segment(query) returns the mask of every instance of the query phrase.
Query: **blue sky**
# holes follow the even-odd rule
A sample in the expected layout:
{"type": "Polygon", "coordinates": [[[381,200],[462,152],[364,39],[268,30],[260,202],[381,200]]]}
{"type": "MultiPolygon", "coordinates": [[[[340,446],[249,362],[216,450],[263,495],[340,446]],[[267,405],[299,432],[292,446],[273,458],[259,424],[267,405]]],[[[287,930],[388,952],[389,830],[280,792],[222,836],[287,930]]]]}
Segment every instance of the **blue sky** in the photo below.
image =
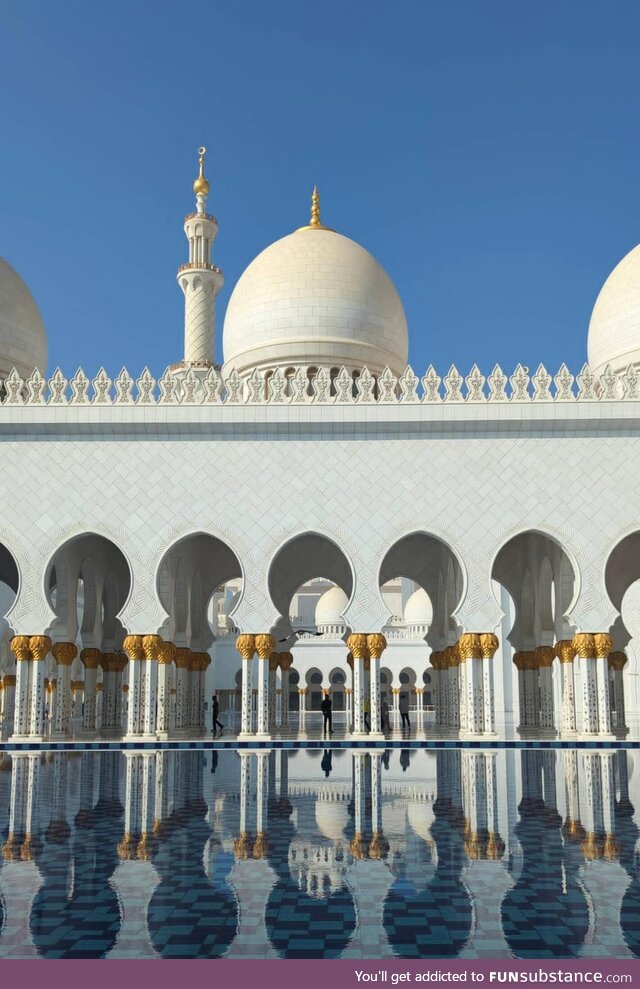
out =
{"type": "Polygon", "coordinates": [[[226,273],[218,311],[218,350],[228,295],[243,269],[261,249],[307,220],[310,190],[318,182],[325,222],[366,246],[388,270],[404,302],[410,329],[410,358],[415,368],[479,365],[486,374],[498,360],[504,366],[568,363],[576,371],[585,359],[588,318],[599,287],[618,260],[640,240],[640,5],[628,1],[400,0],[325,0],[318,4],[289,0],[238,0],[181,5],[164,1],[0,0],[0,251],[27,280],[42,310],[49,334],[50,367],[139,371],[147,363],[155,374],[183,355],[183,305],[174,270],[187,258],[182,219],[191,208],[197,146],[209,146],[210,208],[221,224],[214,259],[226,273]]]}

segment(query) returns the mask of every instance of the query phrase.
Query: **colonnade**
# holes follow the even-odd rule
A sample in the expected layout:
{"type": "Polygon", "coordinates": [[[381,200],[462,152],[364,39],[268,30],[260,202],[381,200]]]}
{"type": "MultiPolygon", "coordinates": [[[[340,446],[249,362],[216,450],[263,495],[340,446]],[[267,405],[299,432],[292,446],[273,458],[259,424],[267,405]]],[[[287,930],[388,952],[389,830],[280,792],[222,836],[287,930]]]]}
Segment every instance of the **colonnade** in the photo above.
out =
{"type": "Polygon", "coordinates": [[[120,737],[124,732],[126,738],[192,737],[203,733],[205,726],[205,672],[211,661],[209,654],[176,647],[155,635],[130,635],[125,638],[122,652],[104,652],[95,648],[82,649],[79,657],[84,669],[84,680],[71,680],[71,667],[78,654],[76,644],[69,642],[53,643],[47,635],[21,636],[12,638],[11,649],[16,658],[16,674],[5,676],[2,682],[0,715],[4,724],[13,725],[13,740],[43,740],[48,727],[50,740],[64,740],[73,736],[72,713],[80,705],[82,712],[80,723],[75,726],[75,733],[83,737],[120,737]],[[45,678],[46,660],[53,660],[56,677],[45,678]],[[128,668],[129,684],[123,684],[123,674],[128,668]],[[98,684],[98,672],[102,670],[103,681],[98,684]]]}

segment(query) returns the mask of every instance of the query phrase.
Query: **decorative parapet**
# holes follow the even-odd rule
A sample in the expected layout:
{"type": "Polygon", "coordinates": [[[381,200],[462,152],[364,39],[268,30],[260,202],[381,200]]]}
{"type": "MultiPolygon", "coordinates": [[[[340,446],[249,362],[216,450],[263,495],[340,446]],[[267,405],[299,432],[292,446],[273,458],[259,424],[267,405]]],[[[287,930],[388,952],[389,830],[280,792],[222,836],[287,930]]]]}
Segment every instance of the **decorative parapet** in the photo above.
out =
{"type": "Polygon", "coordinates": [[[475,364],[466,378],[453,365],[442,379],[431,365],[421,379],[409,366],[399,378],[387,367],[377,378],[366,367],[354,374],[343,367],[338,371],[326,367],[300,368],[288,376],[280,367],[272,372],[255,369],[248,377],[241,377],[235,369],[222,372],[213,366],[205,371],[188,370],[178,375],[169,367],[157,381],[146,368],[135,380],[124,367],[114,380],[102,368],[92,380],[80,369],[68,380],[58,368],[48,381],[36,370],[25,382],[15,369],[0,383],[0,405],[19,406],[248,405],[378,405],[464,403],[469,404],[640,400],[640,371],[631,364],[624,373],[617,373],[609,366],[597,377],[587,365],[574,377],[564,363],[553,377],[541,364],[533,375],[520,364],[509,377],[498,364],[486,378],[475,364]]]}

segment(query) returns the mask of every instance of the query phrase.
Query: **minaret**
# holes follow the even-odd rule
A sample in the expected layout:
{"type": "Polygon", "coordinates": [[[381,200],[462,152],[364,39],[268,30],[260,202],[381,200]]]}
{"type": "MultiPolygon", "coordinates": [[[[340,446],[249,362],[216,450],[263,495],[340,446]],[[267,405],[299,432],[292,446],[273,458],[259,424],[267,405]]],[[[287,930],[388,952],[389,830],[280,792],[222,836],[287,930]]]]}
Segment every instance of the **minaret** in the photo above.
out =
{"type": "Polygon", "coordinates": [[[212,249],[218,228],[216,218],[206,212],[207,197],[209,192],[209,183],[204,174],[206,148],[202,146],[199,150],[199,174],[192,187],[196,196],[196,212],[185,216],[184,230],[189,244],[189,261],[178,269],[177,280],[185,295],[185,335],[184,360],[175,369],[192,367],[207,368],[215,362],[215,299],[223,283],[223,273],[211,262],[212,249]]]}

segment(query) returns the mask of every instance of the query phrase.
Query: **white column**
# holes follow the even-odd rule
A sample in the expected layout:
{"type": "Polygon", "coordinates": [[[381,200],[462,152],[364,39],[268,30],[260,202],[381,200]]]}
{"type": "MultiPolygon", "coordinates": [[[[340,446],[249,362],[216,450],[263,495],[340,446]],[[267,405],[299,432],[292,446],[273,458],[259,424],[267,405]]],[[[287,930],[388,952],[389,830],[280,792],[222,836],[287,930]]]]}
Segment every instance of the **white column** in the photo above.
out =
{"type": "Polygon", "coordinates": [[[380,657],[386,643],[382,635],[375,634],[369,636],[370,668],[370,705],[371,735],[378,735],[382,737],[381,724],[380,697],[380,657]],[[384,643],[381,649],[377,639],[382,639],[384,643]]]}
{"type": "Polygon", "coordinates": [[[299,702],[299,734],[306,734],[306,704],[307,688],[298,688],[299,702]]]}
{"type": "Polygon", "coordinates": [[[540,700],[540,735],[547,737],[555,737],[553,685],[552,674],[552,666],[555,655],[554,649],[549,646],[541,646],[536,649],[536,657],[539,668],[540,700]]]}
{"type": "Polygon", "coordinates": [[[129,678],[127,732],[127,736],[136,736],[142,733],[142,716],[141,705],[143,701],[142,688],[142,676],[141,665],[143,658],[142,636],[136,635],[130,635],[125,638],[124,647],[129,659],[129,678]]]}
{"type": "Polygon", "coordinates": [[[45,636],[38,635],[30,637],[29,646],[32,657],[30,718],[30,736],[43,738],[44,724],[45,689],[44,685],[45,675],[45,660],[51,649],[51,640],[45,636]]]}
{"type": "Polygon", "coordinates": [[[276,656],[272,656],[269,661],[268,696],[268,732],[276,728],[276,674],[278,667],[279,660],[276,656]]]}
{"type": "Polygon", "coordinates": [[[613,691],[614,707],[616,715],[616,724],[614,729],[616,736],[623,737],[627,735],[629,730],[626,724],[626,714],[624,696],[624,686],[623,671],[627,658],[624,652],[612,652],[609,656],[608,663],[613,673],[613,691]]]}
{"type": "Polygon", "coordinates": [[[171,692],[173,677],[175,650],[173,643],[163,642],[158,662],[157,701],[157,722],[156,729],[158,734],[163,737],[168,737],[171,727],[171,692]]]}
{"type": "Polygon", "coordinates": [[[281,660],[281,727],[288,730],[289,723],[290,666],[291,662],[288,656],[286,660],[281,660]]]}
{"type": "Polygon", "coordinates": [[[579,633],[574,637],[573,642],[582,665],[581,669],[583,686],[583,703],[582,708],[583,722],[581,728],[583,734],[597,734],[599,729],[598,714],[598,691],[596,667],[597,663],[594,636],[588,633],[579,633]]]}
{"type": "Polygon", "coordinates": [[[594,638],[596,653],[596,683],[598,711],[599,736],[611,736],[612,732],[610,699],[609,692],[609,676],[608,657],[611,651],[613,642],[612,637],[606,633],[595,633],[594,638]]]}
{"type": "Polygon", "coordinates": [[[252,734],[252,675],[253,657],[255,653],[255,636],[244,634],[239,636],[236,641],[236,648],[242,658],[241,713],[241,729],[240,734],[246,736],[252,734]]]}
{"type": "Polygon", "coordinates": [[[399,687],[392,687],[392,700],[393,708],[392,712],[393,716],[393,730],[397,732],[400,730],[400,718],[399,703],[401,688],[399,687]]]}
{"type": "Polygon", "coordinates": [[[158,658],[162,651],[163,644],[161,638],[154,634],[143,636],[142,644],[144,653],[143,665],[144,669],[144,691],[141,728],[144,735],[149,736],[155,736],[157,724],[157,695],[158,673],[158,658]]]}
{"type": "Polygon", "coordinates": [[[80,657],[85,669],[84,678],[84,700],[82,722],[82,733],[93,734],[96,729],[96,688],[98,667],[102,658],[102,653],[97,649],[82,649],[80,657]]]}
{"type": "Polygon", "coordinates": [[[3,732],[5,738],[13,733],[15,714],[16,674],[4,675],[4,682],[3,732]]]}
{"type": "Polygon", "coordinates": [[[472,729],[472,711],[473,685],[471,672],[466,661],[462,660],[457,668],[460,692],[459,695],[459,726],[461,734],[468,734],[472,729]]]}
{"type": "Polygon", "coordinates": [[[459,731],[460,727],[460,706],[461,702],[460,685],[460,665],[456,656],[452,652],[451,666],[449,670],[449,711],[451,728],[455,731],[459,731]]]}
{"type": "Polygon", "coordinates": [[[257,710],[257,735],[264,738],[269,738],[269,686],[270,658],[275,649],[275,639],[269,634],[260,634],[255,637],[258,659],[258,687],[257,710]]]}
{"type": "Polygon", "coordinates": [[[189,673],[191,662],[191,651],[185,647],[176,648],[176,684],[175,707],[175,728],[178,733],[186,734],[188,726],[189,684],[189,673]]]}
{"type": "Polygon", "coordinates": [[[572,737],[576,735],[577,731],[574,670],[574,659],[576,652],[571,640],[561,640],[556,643],[555,652],[559,659],[561,668],[562,704],[562,726],[561,733],[563,737],[572,737]]]}

